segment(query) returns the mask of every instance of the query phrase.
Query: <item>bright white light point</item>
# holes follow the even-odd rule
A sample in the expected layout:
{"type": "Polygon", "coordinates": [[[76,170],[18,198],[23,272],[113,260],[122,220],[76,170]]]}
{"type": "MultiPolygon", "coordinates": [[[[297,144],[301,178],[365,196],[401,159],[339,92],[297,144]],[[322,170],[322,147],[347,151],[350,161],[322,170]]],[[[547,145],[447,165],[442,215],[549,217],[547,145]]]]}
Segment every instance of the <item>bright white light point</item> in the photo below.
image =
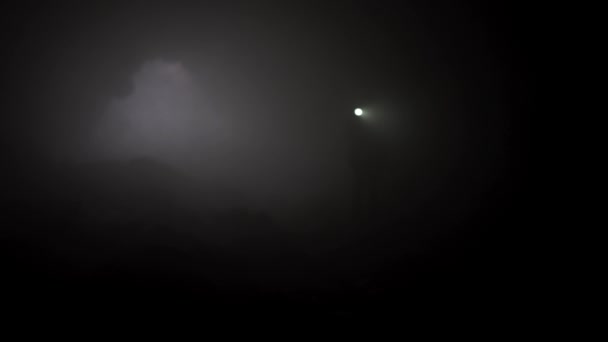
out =
{"type": "Polygon", "coordinates": [[[361,116],[363,114],[363,110],[359,108],[356,108],[354,112],[356,114],[354,115],[361,116]]]}

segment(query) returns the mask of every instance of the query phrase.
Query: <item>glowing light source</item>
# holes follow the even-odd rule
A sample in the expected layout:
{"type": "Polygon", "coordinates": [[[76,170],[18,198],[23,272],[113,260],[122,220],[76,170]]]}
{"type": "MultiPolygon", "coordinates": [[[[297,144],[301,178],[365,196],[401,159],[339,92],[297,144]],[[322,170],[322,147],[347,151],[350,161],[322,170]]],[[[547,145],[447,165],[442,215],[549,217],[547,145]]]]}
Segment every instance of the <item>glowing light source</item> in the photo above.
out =
{"type": "Polygon", "coordinates": [[[355,115],[360,116],[363,114],[363,110],[359,108],[356,108],[354,111],[355,115]]]}

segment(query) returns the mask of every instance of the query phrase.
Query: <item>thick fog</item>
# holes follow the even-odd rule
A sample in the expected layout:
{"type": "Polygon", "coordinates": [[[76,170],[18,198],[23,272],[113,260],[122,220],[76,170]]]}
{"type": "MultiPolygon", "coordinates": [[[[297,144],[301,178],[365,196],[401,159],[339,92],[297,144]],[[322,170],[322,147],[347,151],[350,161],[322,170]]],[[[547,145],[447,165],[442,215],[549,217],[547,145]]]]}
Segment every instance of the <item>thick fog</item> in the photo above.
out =
{"type": "MultiPolygon", "coordinates": [[[[13,86],[22,98],[36,98],[13,106],[28,115],[15,116],[11,123],[19,149],[57,163],[150,160],[170,167],[217,195],[217,206],[243,205],[276,214],[326,211],[338,216],[351,209],[354,183],[354,161],[368,159],[366,168],[381,170],[383,199],[401,210],[416,211],[428,199],[445,198],[441,191],[457,192],[459,186],[464,200],[453,199],[455,206],[467,205],[471,198],[481,199],[479,192],[499,178],[507,163],[509,96],[508,72],[473,12],[448,6],[451,10],[439,15],[431,9],[411,3],[392,13],[389,7],[338,3],[321,6],[274,4],[262,7],[244,2],[237,5],[163,6],[147,7],[138,2],[116,8],[108,5],[81,9],[83,14],[57,26],[52,47],[32,55],[28,68],[16,68],[9,71],[19,82],[13,86]],[[353,135],[353,120],[367,133],[353,135]],[[352,113],[359,106],[367,113],[357,118],[352,113]]],[[[61,10],[42,15],[41,23],[55,23],[61,10]]],[[[30,34],[43,35],[41,30],[30,34]]]]}
{"type": "Polygon", "coordinates": [[[2,177],[8,185],[0,194],[0,252],[12,271],[6,279],[23,279],[24,284],[55,284],[65,292],[114,295],[106,284],[114,284],[117,297],[137,292],[156,299],[158,294],[192,293],[204,302],[216,300],[220,307],[232,299],[272,298],[280,305],[296,300],[315,310],[373,313],[401,298],[400,308],[407,308],[419,292],[428,291],[423,303],[450,287],[461,299],[460,290],[475,294],[488,269],[499,270],[493,258],[497,242],[521,225],[514,205],[524,169],[517,113],[529,111],[524,62],[512,52],[518,43],[510,34],[510,12],[486,2],[362,1],[201,1],[194,4],[149,1],[87,2],[67,5],[49,1],[40,6],[0,3],[5,51],[1,55],[3,115],[1,119],[2,177]]]}
{"type": "MultiPolygon", "coordinates": [[[[276,119],[264,112],[274,109],[252,103],[250,108],[243,104],[227,108],[214,106],[213,92],[204,92],[214,84],[205,84],[205,75],[195,75],[182,62],[157,59],[144,62],[131,77],[131,91],[124,96],[111,99],[93,126],[89,141],[82,141],[85,148],[79,158],[92,161],[112,160],[123,161],[146,158],[165,163],[182,171],[192,178],[229,189],[249,200],[248,204],[265,209],[280,207],[284,209],[304,204],[310,205],[315,201],[344,192],[350,176],[344,133],[323,128],[324,121],[310,126],[310,119],[294,119],[291,112],[279,113],[276,119]],[[285,125],[286,120],[295,121],[295,125],[285,125]]],[[[303,111],[294,109],[297,115],[308,115],[303,111]]],[[[233,97],[238,101],[240,95],[236,92],[233,97]]],[[[329,117],[326,124],[333,125],[329,117]]]]}
{"type": "MultiPolygon", "coordinates": [[[[277,8],[263,11],[250,6],[217,8],[211,13],[200,12],[201,21],[189,20],[189,13],[178,13],[185,22],[172,22],[169,29],[163,29],[158,14],[135,8],[107,21],[96,23],[91,37],[75,37],[71,47],[56,52],[48,81],[55,97],[50,100],[54,116],[40,134],[50,140],[45,153],[64,161],[123,161],[146,158],[174,167],[193,179],[225,191],[230,196],[218,196],[217,204],[233,201],[266,211],[284,214],[293,211],[313,211],[324,208],[337,214],[349,209],[353,182],[352,165],[353,149],[349,131],[355,107],[364,106],[369,113],[364,119],[370,132],[391,143],[399,158],[408,158],[411,167],[416,163],[414,154],[426,154],[433,130],[421,119],[431,111],[421,107],[416,94],[396,97],[389,90],[394,82],[406,82],[401,87],[415,89],[419,71],[393,67],[375,59],[375,51],[386,54],[386,46],[361,36],[371,46],[359,47],[358,40],[343,37],[364,30],[354,25],[362,14],[354,13],[335,23],[330,17],[317,18],[313,8],[286,8],[288,17],[277,8]],[[405,141],[418,146],[418,153],[401,150],[405,141]],[[99,46],[100,54],[91,53],[89,46],[99,46]],[[392,119],[387,123],[382,121],[383,116],[392,119]],[[316,20],[310,27],[305,23],[316,20]]],[[[412,30],[411,39],[421,34],[412,30]]],[[[402,56],[414,60],[415,56],[402,56]]]]}
{"type": "Polygon", "coordinates": [[[101,118],[92,140],[98,151],[91,150],[90,157],[109,159],[129,159],[145,157],[164,160],[168,162],[185,162],[188,157],[184,154],[190,151],[190,156],[201,155],[209,152],[203,151],[192,151],[192,149],[210,144],[201,140],[200,137],[210,137],[215,130],[216,137],[223,133],[213,124],[217,119],[214,114],[200,104],[201,95],[188,72],[180,64],[161,61],[153,61],[144,63],[141,68],[132,78],[132,93],[122,98],[113,99],[108,105],[101,118]]]}
{"type": "MultiPolygon", "coordinates": [[[[83,9],[84,16],[56,29],[57,43],[26,71],[15,70],[27,95],[38,89],[41,94],[23,110],[36,114],[32,121],[14,120],[25,141],[38,154],[59,162],[122,161],[145,158],[173,167],[194,180],[216,188],[218,206],[233,201],[267,211],[284,214],[291,211],[326,210],[337,214],[350,209],[353,189],[353,160],[367,154],[383,158],[368,163],[387,173],[381,177],[393,195],[432,198],[463,175],[473,181],[466,191],[477,191],[502,171],[508,129],[506,75],[501,60],[484,56],[490,49],[479,24],[465,10],[441,17],[445,22],[435,22],[434,12],[412,5],[395,14],[381,7],[348,5],[306,6],[257,6],[240,2],[239,6],[217,5],[149,8],[139,4],[83,9]],[[363,107],[367,114],[360,118],[371,141],[364,154],[353,147],[352,124],[356,107],[363,107]]],[[[423,203],[411,197],[410,210],[423,203]]],[[[54,21],[52,11],[46,21],[54,21]]]]}

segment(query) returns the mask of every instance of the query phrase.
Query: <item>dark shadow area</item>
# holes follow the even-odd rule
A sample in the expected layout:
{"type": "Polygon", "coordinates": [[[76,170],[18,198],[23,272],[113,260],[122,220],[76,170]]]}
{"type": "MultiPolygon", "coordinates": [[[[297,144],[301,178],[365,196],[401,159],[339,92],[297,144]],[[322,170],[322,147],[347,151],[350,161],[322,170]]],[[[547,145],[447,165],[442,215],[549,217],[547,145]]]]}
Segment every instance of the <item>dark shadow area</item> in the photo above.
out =
{"type": "Polygon", "coordinates": [[[388,217],[378,208],[376,217],[328,223],[319,217],[320,229],[302,232],[278,225],[270,216],[241,207],[218,209],[213,206],[213,198],[204,185],[192,181],[163,164],[145,160],[129,162],[112,162],[78,165],[58,165],[44,170],[43,175],[16,176],[3,194],[2,260],[4,288],[17,302],[28,301],[44,306],[53,303],[87,305],[162,305],[200,306],[226,313],[231,310],[251,310],[274,314],[377,315],[377,310],[388,311],[451,305],[484,306],[486,298],[502,301],[510,294],[497,294],[509,280],[504,278],[509,272],[502,247],[514,223],[512,197],[499,193],[488,194],[476,211],[455,222],[445,215],[452,210],[448,192],[433,201],[427,201],[422,209],[388,217]]]}

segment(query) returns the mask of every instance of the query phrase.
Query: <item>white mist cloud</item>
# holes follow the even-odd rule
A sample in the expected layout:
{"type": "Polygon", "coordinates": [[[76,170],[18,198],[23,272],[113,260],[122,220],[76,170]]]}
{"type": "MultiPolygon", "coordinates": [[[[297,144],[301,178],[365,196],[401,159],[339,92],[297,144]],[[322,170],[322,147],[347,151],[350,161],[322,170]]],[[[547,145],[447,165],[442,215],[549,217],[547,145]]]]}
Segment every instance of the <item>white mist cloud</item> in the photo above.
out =
{"type": "Polygon", "coordinates": [[[298,125],[295,113],[283,113],[286,117],[279,120],[270,105],[250,107],[238,101],[245,95],[256,96],[256,90],[245,87],[228,89],[219,87],[212,88],[214,95],[207,93],[214,84],[201,85],[202,77],[191,72],[182,63],[160,60],[145,62],[132,78],[132,92],[125,97],[113,99],[108,105],[97,126],[92,153],[87,159],[110,160],[127,160],[147,158],[173,166],[209,184],[235,191],[251,204],[277,210],[306,203],[316,203],[345,184],[345,173],[344,155],[336,152],[333,144],[324,142],[336,140],[331,130],[318,129],[317,125],[298,125]],[[213,108],[217,95],[230,100],[224,107],[213,108]]]}
{"type": "Polygon", "coordinates": [[[222,134],[217,119],[211,109],[205,106],[204,96],[188,71],[180,63],[157,60],[145,63],[132,79],[133,85],[132,92],[127,97],[115,99],[110,102],[97,131],[96,142],[102,157],[113,159],[128,159],[145,157],[180,163],[196,157],[206,146],[214,143],[222,134]]]}

